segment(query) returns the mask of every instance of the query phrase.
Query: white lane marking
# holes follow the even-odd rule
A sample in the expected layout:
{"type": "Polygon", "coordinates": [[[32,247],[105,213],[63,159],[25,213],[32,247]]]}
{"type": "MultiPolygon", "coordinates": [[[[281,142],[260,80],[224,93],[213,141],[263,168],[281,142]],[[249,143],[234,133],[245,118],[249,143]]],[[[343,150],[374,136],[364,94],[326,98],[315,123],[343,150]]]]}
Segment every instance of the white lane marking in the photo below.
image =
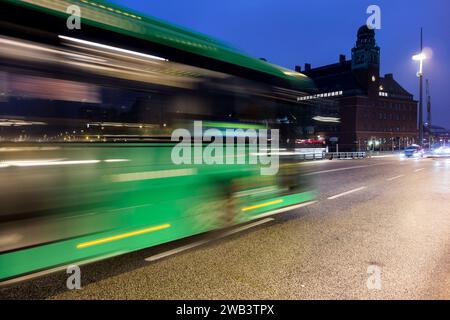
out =
{"type": "Polygon", "coordinates": [[[326,162],[330,163],[333,161],[331,160],[325,159],[327,160],[314,160],[306,162],[301,162],[297,163],[300,164],[304,166],[310,165],[314,165],[319,164],[326,162]]]}
{"type": "Polygon", "coordinates": [[[282,208],[265,213],[255,216],[251,219],[259,219],[263,217],[266,217],[278,214],[284,212],[307,206],[317,203],[317,201],[311,201],[303,203],[296,205],[294,205],[282,208]]]}
{"type": "Polygon", "coordinates": [[[392,154],[390,155],[382,155],[372,156],[369,158],[384,158],[398,156],[397,154],[392,154]]]}
{"type": "Polygon", "coordinates": [[[233,229],[222,234],[215,238],[203,240],[196,242],[177,248],[158,254],[149,257],[144,259],[145,261],[150,262],[154,261],[183,252],[190,249],[203,245],[212,241],[220,239],[242,231],[252,228],[257,226],[275,220],[272,218],[268,218],[261,220],[233,229]]]}
{"type": "Polygon", "coordinates": [[[182,176],[186,176],[195,175],[198,171],[195,169],[177,169],[173,170],[168,170],[152,171],[132,173],[113,175],[110,177],[113,182],[126,182],[144,180],[156,179],[176,177],[182,176]]]}
{"type": "Polygon", "coordinates": [[[367,188],[368,187],[365,186],[361,187],[344,192],[327,198],[328,200],[332,200],[349,194],[360,191],[367,188]]]}
{"type": "Polygon", "coordinates": [[[395,180],[404,176],[405,175],[400,175],[386,179],[387,181],[391,181],[395,180]]]}
{"type": "Polygon", "coordinates": [[[361,168],[371,167],[373,166],[386,165],[390,163],[379,163],[381,164],[363,165],[356,166],[341,168],[333,169],[306,173],[305,172],[304,176],[315,175],[325,173],[335,172],[349,170],[361,168]]]}
{"type": "Polygon", "coordinates": [[[421,168],[414,170],[414,172],[419,172],[425,169],[426,168],[421,168]]]}

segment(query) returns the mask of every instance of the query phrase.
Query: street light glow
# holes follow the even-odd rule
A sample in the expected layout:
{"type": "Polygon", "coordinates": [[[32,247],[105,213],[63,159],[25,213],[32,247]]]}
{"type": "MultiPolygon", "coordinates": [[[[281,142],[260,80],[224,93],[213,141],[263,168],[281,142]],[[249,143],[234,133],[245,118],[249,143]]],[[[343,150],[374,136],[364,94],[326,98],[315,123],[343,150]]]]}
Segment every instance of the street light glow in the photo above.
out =
{"type": "Polygon", "coordinates": [[[422,61],[428,58],[427,57],[425,54],[425,53],[422,52],[422,53],[417,54],[412,57],[412,60],[417,61],[422,61]]]}
{"type": "Polygon", "coordinates": [[[412,60],[417,61],[419,61],[419,72],[418,70],[417,76],[420,77],[423,75],[423,61],[428,58],[424,52],[420,52],[422,53],[417,54],[413,56],[412,55],[412,60]]]}

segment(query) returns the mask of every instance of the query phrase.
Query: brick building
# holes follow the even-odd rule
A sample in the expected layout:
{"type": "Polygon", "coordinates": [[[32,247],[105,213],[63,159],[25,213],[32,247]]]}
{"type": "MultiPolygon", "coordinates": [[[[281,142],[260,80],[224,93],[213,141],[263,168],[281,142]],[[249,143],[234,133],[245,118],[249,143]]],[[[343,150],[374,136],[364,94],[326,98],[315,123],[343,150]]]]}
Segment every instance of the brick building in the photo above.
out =
{"type": "MultiPolygon", "coordinates": [[[[308,97],[303,97],[302,100],[318,100],[337,109],[337,122],[331,131],[327,129],[318,133],[332,147],[337,143],[340,150],[398,150],[417,141],[417,101],[413,100],[413,95],[405,90],[394,78],[393,74],[380,75],[380,49],[375,42],[375,31],[363,26],[358,30],[356,45],[351,51],[352,55],[351,60],[347,60],[344,55],[340,55],[339,61],[334,64],[313,68],[306,63],[304,73],[313,79],[318,89],[318,93],[308,97]]],[[[318,127],[326,128],[331,126],[322,126],[318,123],[318,127]]],[[[330,121],[327,119],[319,119],[319,121],[330,121]]],[[[297,65],[296,70],[302,71],[297,65]]]]}

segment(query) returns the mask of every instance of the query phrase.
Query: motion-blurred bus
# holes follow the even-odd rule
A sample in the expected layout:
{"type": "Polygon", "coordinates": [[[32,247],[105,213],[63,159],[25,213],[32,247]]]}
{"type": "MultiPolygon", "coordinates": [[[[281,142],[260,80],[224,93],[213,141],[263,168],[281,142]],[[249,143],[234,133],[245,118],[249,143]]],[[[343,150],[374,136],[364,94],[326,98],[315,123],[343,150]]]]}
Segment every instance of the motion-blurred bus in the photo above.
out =
{"type": "MultiPolygon", "coordinates": [[[[254,128],[276,129],[280,130],[280,150],[290,150],[298,139],[305,139],[299,131],[311,118],[311,107],[300,98],[315,88],[306,76],[245,55],[216,40],[102,1],[29,0],[19,1],[1,0],[0,9],[0,280],[7,283],[72,264],[80,264],[137,250],[297,208],[315,199],[311,184],[302,176],[294,153],[280,152],[280,168],[277,175],[260,175],[261,164],[174,164],[170,157],[175,143],[170,139],[172,131],[195,121],[202,121],[212,127],[249,129],[254,128]],[[81,9],[81,29],[68,29],[67,20],[72,13],[71,4],[81,9]]],[[[244,148],[245,156],[250,156],[250,148],[244,148]]]]}

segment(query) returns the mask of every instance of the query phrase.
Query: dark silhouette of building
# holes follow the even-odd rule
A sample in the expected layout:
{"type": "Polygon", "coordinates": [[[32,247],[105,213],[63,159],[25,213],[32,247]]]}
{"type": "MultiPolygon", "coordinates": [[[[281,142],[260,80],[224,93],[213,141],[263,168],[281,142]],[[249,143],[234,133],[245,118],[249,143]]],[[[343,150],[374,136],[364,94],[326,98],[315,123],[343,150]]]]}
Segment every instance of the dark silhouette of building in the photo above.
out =
{"type": "MultiPolygon", "coordinates": [[[[417,141],[417,101],[413,100],[413,95],[405,90],[394,78],[393,74],[380,75],[380,49],[375,42],[375,31],[363,26],[358,29],[356,45],[352,50],[351,60],[347,60],[344,54],[339,56],[339,63],[313,68],[307,63],[303,72],[314,80],[319,93],[302,99],[320,99],[327,102],[331,101],[338,106],[340,124],[337,131],[331,132],[325,131],[319,133],[331,145],[338,144],[340,150],[398,150],[417,141]]],[[[301,68],[297,66],[295,70],[300,72],[301,68]]]]}

